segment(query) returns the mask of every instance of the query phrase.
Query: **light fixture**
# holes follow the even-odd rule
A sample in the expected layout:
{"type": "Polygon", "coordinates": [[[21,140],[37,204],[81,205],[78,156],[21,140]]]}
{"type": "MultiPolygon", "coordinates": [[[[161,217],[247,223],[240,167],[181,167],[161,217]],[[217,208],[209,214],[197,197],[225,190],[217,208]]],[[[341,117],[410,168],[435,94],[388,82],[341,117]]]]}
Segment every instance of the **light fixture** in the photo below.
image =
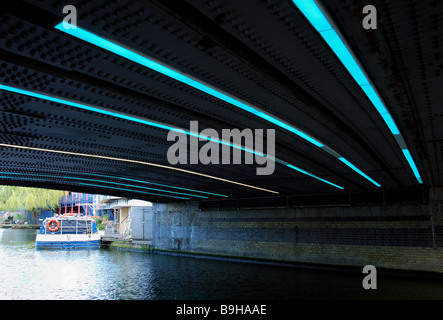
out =
{"type": "Polygon", "coordinates": [[[56,96],[47,93],[43,93],[35,91],[22,89],[16,87],[0,84],[0,90],[16,93],[40,99],[54,102],[97,113],[102,114],[108,115],[113,117],[143,124],[167,130],[172,130],[176,129],[175,127],[166,125],[159,122],[154,121],[139,117],[108,109],[96,106],[94,106],[74,101],[69,99],[56,96]]]}
{"type": "MultiPolygon", "coordinates": [[[[84,186],[91,186],[95,187],[108,189],[117,190],[127,191],[133,193],[133,192],[138,193],[151,195],[155,195],[164,197],[166,195],[160,195],[144,191],[137,190],[131,189],[123,188],[112,186],[100,185],[96,184],[84,183],[80,182],[77,184],[84,186]]],[[[169,197],[182,199],[187,200],[191,200],[188,198],[175,196],[171,196],[169,197]]]]}
{"type": "MultiPolygon", "coordinates": [[[[189,196],[194,197],[208,199],[208,197],[199,195],[189,194],[185,193],[166,190],[155,188],[140,186],[129,184],[121,183],[110,181],[101,180],[84,178],[84,177],[80,178],[76,177],[63,176],[62,178],[73,180],[88,181],[94,182],[111,184],[115,185],[141,189],[157,191],[161,192],[177,194],[185,196],[189,196]]],[[[163,195],[166,196],[171,196],[169,195],[163,195]]],[[[176,196],[172,196],[170,197],[174,197],[176,196]]]]}
{"type": "Polygon", "coordinates": [[[174,68],[145,55],[137,52],[133,49],[129,49],[122,45],[106,39],[79,27],[71,28],[67,25],[65,29],[63,23],[59,23],[55,28],[70,35],[115,54],[169,77],[226,102],[285,129],[297,135],[318,147],[323,147],[323,144],[313,137],[299,129],[272,115],[220,89],[216,88],[209,84],[204,82],[174,68]]]}
{"type": "Polygon", "coordinates": [[[359,174],[361,175],[370,181],[375,185],[378,187],[380,187],[382,186],[368,176],[354,165],[346,159],[342,157],[338,159],[355,171],[359,174]]]}
{"type": "MultiPolygon", "coordinates": [[[[229,197],[229,196],[221,194],[210,192],[193,189],[175,186],[164,184],[157,183],[149,181],[122,177],[111,175],[113,176],[105,176],[107,175],[88,173],[83,172],[81,173],[76,173],[78,174],[92,176],[107,178],[111,178],[120,180],[129,181],[145,184],[154,185],[168,188],[181,190],[188,191],[196,193],[206,194],[221,197],[225,197],[225,198],[229,197]]],[[[57,172],[66,172],[68,171],[60,170],[57,172]]],[[[74,173],[76,172],[72,172],[70,173],[74,173]]]]}
{"type": "Polygon", "coordinates": [[[0,179],[9,179],[18,180],[35,181],[46,181],[46,179],[32,178],[17,177],[5,176],[0,176],[0,179]]]}
{"type": "MultiPolygon", "coordinates": [[[[197,193],[210,195],[219,197],[228,198],[229,196],[221,194],[193,189],[181,187],[165,184],[158,183],[150,181],[121,177],[114,175],[107,175],[81,172],[62,170],[54,170],[45,168],[44,171],[59,173],[81,175],[92,176],[104,178],[116,179],[124,181],[128,181],[145,184],[158,186],[167,188],[187,191],[197,193]]],[[[3,172],[3,174],[15,174],[20,175],[23,173],[16,173],[8,171],[9,172],[3,172]]],[[[183,193],[183,195],[198,196],[196,195],[183,193]]],[[[28,165],[25,169],[31,169],[28,165]]],[[[3,170],[7,168],[8,167],[3,167],[3,170]]],[[[40,170],[42,168],[37,168],[40,170]]],[[[40,176],[45,176],[44,174],[40,176]]],[[[82,178],[77,178],[80,179],[82,178]]]]}
{"type": "MultiPolygon", "coordinates": [[[[241,99],[183,72],[144,54],[128,48],[123,45],[109,40],[95,34],[77,26],[75,28],[65,27],[62,22],[54,26],[58,30],[89,43],[100,48],[134,62],[178,81],[244,110],[299,136],[303,139],[320,148],[336,158],[343,157],[334,150],[310,135],[279,118],[264,111],[259,108],[248,103],[241,99]]],[[[329,24],[322,21],[318,25],[324,25],[327,27],[329,24]]],[[[318,178],[311,174],[310,177],[318,178]]],[[[317,180],[323,181],[322,178],[317,180]]],[[[328,184],[335,185],[333,184],[328,182],[328,184]]]]}
{"type": "Polygon", "coordinates": [[[84,153],[70,152],[68,151],[40,148],[24,146],[7,144],[0,143],[0,147],[3,147],[38,151],[51,153],[64,154],[85,157],[92,158],[96,158],[114,161],[123,162],[155,167],[163,169],[166,169],[180,172],[220,181],[240,186],[254,189],[266,192],[275,194],[279,194],[279,192],[243,183],[238,182],[231,180],[218,177],[197,172],[169,166],[163,165],[142,161],[120,158],[99,155],[84,153]]]}
{"type": "Polygon", "coordinates": [[[312,177],[323,182],[331,185],[339,189],[343,190],[344,188],[338,185],[326,180],[312,174],[306,171],[295,166],[290,164],[286,164],[286,166],[292,169],[300,172],[304,174],[312,177]]]}
{"type": "MultiPolygon", "coordinates": [[[[152,120],[124,113],[101,107],[82,103],[65,98],[45,93],[29,90],[19,88],[7,85],[0,84],[0,90],[11,92],[32,97],[62,104],[85,110],[92,111],[96,113],[108,115],[113,117],[130,121],[167,130],[181,131],[188,135],[211,140],[217,143],[227,145],[250,153],[257,154],[261,156],[266,156],[260,153],[256,153],[255,151],[236,144],[212,137],[210,137],[187,130],[152,120]]],[[[311,173],[307,174],[307,171],[294,169],[297,168],[282,160],[268,156],[265,157],[285,165],[302,173],[333,186],[343,189],[345,188],[336,185],[311,173]]]]}
{"type": "MultiPolygon", "coordinates": [[[[4,172],[0,172],[0,174],[21,175],[25,175],[35,177],[51,178],[62,179],[72,180],[87,181],[102,183],[111,184],[127,187],[137,188],[168,193],[177,194],[183,196],[188,196],[207,199],[209,198],[205,196],[191,194],[180,192],[161,189],[127,184],[110,181],[99,180],[95,179],[91,179],[80,177],[82,178],[63,175],[62,176],[45,174],[29,173],[4,172]]],[[[155,195],[169,197],[183,199],[190,199],[188,198],[178,197],[170,195],[165,195],[154,193],[150,194],[155,195]]]]}
{"type": "MultiPolygon", "coordinates": [[[[358,62],[358,60],[345,43],[326,15],[317,4],[315,0],[293,0],[293,2],[325,41],[335,54],[366,95],[380,115],[396,140],[416,178],[419,183],[423,183],[419,172],[413,159],[399,130],[393,118],[375,87],[370,80],[363,69],[358,62]]],[[[344,158],[338,157],[341,161],[372,182],[370,178],[344,158]]]]}
{"type": "Polygon", "coordinates": [[[418,170],[408,149],[402,149],[402,151],[410,166],[415,176],[419,183],[422,183],[422,180],[418,170]]]}

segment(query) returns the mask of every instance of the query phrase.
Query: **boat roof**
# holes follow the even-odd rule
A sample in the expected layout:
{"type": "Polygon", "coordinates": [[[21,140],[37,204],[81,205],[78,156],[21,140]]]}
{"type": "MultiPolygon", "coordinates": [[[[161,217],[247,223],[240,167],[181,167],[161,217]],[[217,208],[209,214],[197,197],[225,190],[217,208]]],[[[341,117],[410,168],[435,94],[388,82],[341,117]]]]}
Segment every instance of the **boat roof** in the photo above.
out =
{"type": "Polygon", "coordinates": [[[58,216],[46,218],[45,220],[52,219],[68,219],[89,220],[94,220],[91,216],[87,216],[74,214],[75,215],[67,214],[63,214],[58,216]]]}

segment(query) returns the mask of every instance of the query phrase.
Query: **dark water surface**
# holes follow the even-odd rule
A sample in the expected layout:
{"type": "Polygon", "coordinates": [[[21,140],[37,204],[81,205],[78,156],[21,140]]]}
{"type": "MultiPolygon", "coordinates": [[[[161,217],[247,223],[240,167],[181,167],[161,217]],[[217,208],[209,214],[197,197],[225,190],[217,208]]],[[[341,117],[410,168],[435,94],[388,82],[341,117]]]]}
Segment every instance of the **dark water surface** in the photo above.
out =
{"type": "Polygon", "coordinates": [[[167,300],[252,299],[268,300],[275,299],[436,299],[443,300],[443,282],[439,281],[378,277],[378,290],[364,290],[362,286],[363,275],[328,271],[319,271],[285,267],[155,254],[109,250],[73,251],[51,251],[35,250],[35,230],[22,230],[0,229],[0,299],[108,299],[167,300]]]}

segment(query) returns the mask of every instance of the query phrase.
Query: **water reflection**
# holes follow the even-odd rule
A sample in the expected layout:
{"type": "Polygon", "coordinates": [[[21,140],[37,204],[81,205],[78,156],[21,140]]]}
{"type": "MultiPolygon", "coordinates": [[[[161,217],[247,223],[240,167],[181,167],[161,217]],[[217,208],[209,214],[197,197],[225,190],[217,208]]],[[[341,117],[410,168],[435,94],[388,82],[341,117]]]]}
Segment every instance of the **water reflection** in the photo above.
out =
{"type": "Polygon", "coordinates": [[[443,299],[443,283],[400,279],[379,279],[377,290],[366,291],[361,287],[362,275],[288,268],[273,266],[172,256],[166,255],[128,252],[113,250],[69,251],[55,251],[35,250],[34,241],[36,232],[32,230],[18,230],[0,229],[0,299],[194,299],[361,299],[443,299]]]}

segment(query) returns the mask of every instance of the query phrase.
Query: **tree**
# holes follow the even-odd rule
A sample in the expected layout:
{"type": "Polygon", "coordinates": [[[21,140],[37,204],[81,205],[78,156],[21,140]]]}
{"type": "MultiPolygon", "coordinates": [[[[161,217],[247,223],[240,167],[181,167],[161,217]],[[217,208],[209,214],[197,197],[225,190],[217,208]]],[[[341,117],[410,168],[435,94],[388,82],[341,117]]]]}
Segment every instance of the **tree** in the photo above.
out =
{"type": "Polygon", "coordinates": [[[36,211],[37,209],[44,208],[53,209],[59,206],[59,201],[64,192],[64,191],[53,190],[37,188],[33,188],[10,186],[0,186],[0,211],[19,211],[17,210],[36,211]]]}

